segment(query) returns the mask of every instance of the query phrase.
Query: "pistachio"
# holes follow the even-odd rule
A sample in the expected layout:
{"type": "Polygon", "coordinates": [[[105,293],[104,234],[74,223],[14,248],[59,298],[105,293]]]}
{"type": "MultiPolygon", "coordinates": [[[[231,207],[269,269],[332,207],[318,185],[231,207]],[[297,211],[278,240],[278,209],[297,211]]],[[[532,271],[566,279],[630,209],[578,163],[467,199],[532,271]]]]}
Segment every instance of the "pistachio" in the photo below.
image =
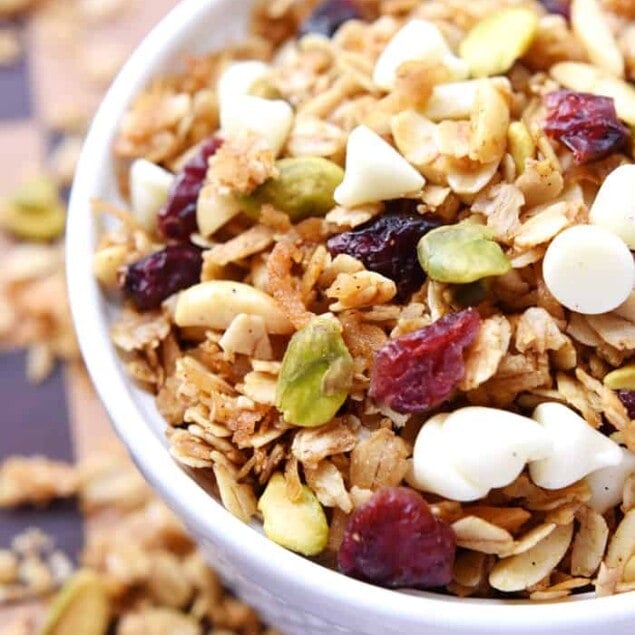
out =
{"type": "Polygon", "coordinates": [[[10,232],[16,236],[25,240],[44,241],[55,239],[63,232],[67,215],[59,196],[57,186],[50,178],[44,175],[35,177],[21,185],[3,211],[2,218],[2,225],[10,232]]]}
{"type": "Polygon", "coordinates": [[[422,267],[431,279],[441,282],[459,284],[470,283],[491,276],[503,275],[511,269],[511,264],[500,247],[492,238],[491,232],[487,227],[464,221],[459,224],[439,227],[422,237],[417,248],[419,261],[422,267]]]}
{"type": "Polygon", "coordinates": [[[635,390],[635,362],[632,363],[610,372],[604,378],[603,382],[605,386],[612,390],[635,390]]]}
{"type": "Polygon", "coordinates": [[[295,222],[311,216],[323,216],[335,206],[334,191],[344,178],[344,172],[340,166],[322,157],[295,157],[281,159],[275,163],[279,173],[277,177],[268,180],[260,186],[250,195],[242,199],[246,212],[252,216],[257,217],[263,204],[269,204],[286,213],[295,222]]]}
{"type": "Polygon", "coordinates": [[[263,318],[267,332],[275,334],[291,334],[294,328],[274,299],[262,291],[244,283],[225,280],[210,280],[190,287],[182,292],[178,298],[175,311],[175,323],[181,327],[203,327],[221,330],[227,329],[238,314],[258,315],[263,318]]]}
{"type": "Polygon", "coordinates": [[[270,100],[275,100],[284,99],[278,88],[274,85],[268,77],[264,76],[255,80],[248,91],[248,95],[270,100]]]}
{"type": "Polygon", "coordinates": [[[285,478],[281,473],[277,472],[271,476],[265,490],[258,503],[258,508],[264,517],[263,528],[266,536],[278,544],[284,547],[307,556],[316,555],[326,547],[329,533],[327,520],[323,510],[314,493],[306,486],[302,486],[300,497],[296,500],[291,500],[288,493],[285,478]]]}
{"type": "Polygon", "coordinates": [[[488,15],[474,26],[461,43],[459,49],[460,56],[469,66],[473,76],[480,77],[502,74],[508,71],[514,63],[518,59],[528,50],[535,36],[538,26],[538,16],[533,10],[521,7],[509,7],[494,12],[488,15]]]}
{"type": "Polygon", "coordinates": [[[338,320],[331,315],[322,315],[314,318],[292,337],[284,356],[277,384],[276,405],[282,411],[285,421],[302,427],[312,427],[324,424],[331,420],[347,397],[351,386],[353,371],[353,360],[341,336],[341,326],[338,320]]]}
{"type": "Polygon", "coordinates": [[[532,137],[524,122],[520,121],[515,121],[510,124],[507,134],[508,149],[515,163],[517,174],[522,174],[525,169],[525,163],[526,159],[534,157],[536,147],[532,137]]]}
{"type": "Polygon", "coordinates": [[[452,291],[452,296],[455,303],[462,307],[476,306],[482,302],[487,297],[488,289],[488,285],[486,280],[478,280],[467,284],[461,284],[454,287],[452,291]]]}
{"type": "Polygon", "coordinates": [[[108,630],[110,614],[109,600],[104,583],[97,573],[86,570],[80,570],[71,577],[53,600],[48,611],[45,623],[40,633],[44,635],[104,635],[108,630]]]}

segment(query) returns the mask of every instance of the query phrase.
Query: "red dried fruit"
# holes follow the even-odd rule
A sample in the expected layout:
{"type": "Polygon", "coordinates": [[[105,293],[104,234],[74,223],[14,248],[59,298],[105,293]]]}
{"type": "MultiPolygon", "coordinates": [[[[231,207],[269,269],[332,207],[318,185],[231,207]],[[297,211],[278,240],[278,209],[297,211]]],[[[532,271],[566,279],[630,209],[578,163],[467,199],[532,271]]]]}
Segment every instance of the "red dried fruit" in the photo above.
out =
{"type": "Polygon", "coordinates": [[[635,390],[618,390],[617,394],[620,400],[625,407],[627,411],[629,418],[635,419],[635,390]]]}
{"type": "Polygon", "coordinates": [[[480,316],[475,309],[470,308],[445,316],[429,326],[390,341],[377,352],[371,372],[369,393],[372,398],[399,413],[416,413],[423,412],[441,403],[447,399],[464,374],[463,350],[473,342],[480,327],[480,316]]]}
{"type": "Polygon", "coordinates": [[[350,231],[331,237],[327,242],[327,248],[332,256],[347,254],[360,260],[368,270],[381,274],[393,280],[397,285],[398,299],[403,300],[420,288],[425,279],[425,275],[418,262],[417,253],[418,240],[429,231],[439,226],[438,221],[424,217],[408,209],[408,204],[397,203],[387,208],[397,210],[393,213],[385,213],[350,231]]]}
{"type": "Polygon", "coordinates": [[[546,133],[552,138],[561,142],[573,152],[574,162],[582,164],[601,159],[624,148],[629,138],[629,129],[618,120],[613,99],[586,93],[580,93],[568,90],[561,90],[547,94],[544,99],[547,110],[547,116],[543,127],[546,133]]]}
{"type": "Polygon", "coordinates": [[[409,587],[423,589],[443,586],[451,581],[456,548],[454,532],[449,525],[434,516],[425,500],[417,493],[409,488],[382,488],[366,503],[357,508],[349,518],[338,554],[338,565],[341,572],[347,575],[386,587],[409,587]]]}
{"type": "Polygon", "coordinates": [[[171,295],[179,291],[199,282],[202,265],[202,258],[200,250],[190,243],[180,245],[171,245],[142,259],[127,267],[123,284],[124,294],[131,299],[139,311],[145,311],[158,308],[163,301],[171,295]]]}
{"type": "Polygon", "coordinates": [[[185,242],[189,240],[190,235],[198,230],[196,215],[197,200],[205,179],[208,167],[208,159],[213,156],[222,144],[222,140],[213,135],[202,143],[196,153],[185,165],[175,178],[170,190],[167,202],[160,211],[157,218],[158,230],[165,239],[180,242],[185,242]]]}
{"type": "Polygon", "coordinates": [[[330,38],[344,22],[353,19],[361,19],[363,17],[355,3],[351,0],[326,0],[317,6],[313,12],[304,22],[301,26],[299,32],[300,36],[308,34],[320,34],[330,38]]]}
{"type": "Polygon", "coordinates": [[[564,17],[568,20],[570,19],[571,9],[571,4],[570,0],[540,0],[541,3],[549,13],[562,15],[564,17]]]}

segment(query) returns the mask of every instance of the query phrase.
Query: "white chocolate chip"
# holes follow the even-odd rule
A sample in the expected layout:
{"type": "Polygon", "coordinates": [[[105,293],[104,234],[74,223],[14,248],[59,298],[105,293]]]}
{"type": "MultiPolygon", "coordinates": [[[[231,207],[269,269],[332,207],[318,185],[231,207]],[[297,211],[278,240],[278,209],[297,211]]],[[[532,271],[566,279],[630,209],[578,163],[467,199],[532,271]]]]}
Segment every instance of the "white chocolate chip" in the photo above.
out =
{"type": "Polygon", "coordinates": [[[601,226],[612,232],[622,239],[630,249],[635,250],[635,165],[630,164],[620,166],[610,173],[604,181],[596,197],[589,214],[590,223],[601,226]]]}
{"type": "Polygon", "coordinates": [[[418,192],[425,183],[425,178],[391,146],[378,135],[365,126],[359,126],[350,133],[347,146],[345,177],[334,193],[335,200],[339,205],[350,207],[378,201],[394,199],[418,192]]]}
{"type": "Polygon", "coordinates": [[[234,98],[249,94],[249,92],[256,82],[268,75],[270,71],[270,67],[263,62],[254,60],[232,63],[223,73],[217,83],[217,90],[218,98],[221,110],[225,104],[230,104],[234,98]]]}
{"type": "Polygon", "coordinates": [[[134,161],[130,169],[130,179],[129,183],[132,207],[137,218],[147,230],[151,230],[155,228],[157,214],[167,200],[169,189],[174,179],[174,175],[157,165],[145,159],[140,158],[134,161]]]}
{"type": "Polygon", "coordinates": [[[243,135],[247,132],[253,133],[263,138],[276,156],[280,153],[291,130],[294,115],[291,107],[285,100],[272,100],[246,95],[242,95],[233,98],[221,107],[221,130],[224,136],[229,138],[243,135]]]}
{"type": "Polygon", "coordinates": [[[443,433],[443,425],[449,414],[439,414],[434,416],[425,423],[418,434],[413,453],[413,480],[421,490],[432,492],[453,500],[462,501],[471,501],[484,497],[490,489],[479,485],[468,480],[456,467],[450,459],[453,448],[448,445],[443,433]]]}
{"type": "Polygon", "coordinates": [[[533,418],[544,427],[552,441],[552,452],[547,458],[529,463],[530,476],[537,485],[546,489],[558,489],[572,484],[597,470],[610,466],[618,465],[622,459],[622,453],[620,447],[607,437],[590,426],[585,420],[572,410],[561,404],[553,402],[539,404],[534,411],[533,418]]]}
{"type": "Polygon", "coordinates": [[[373,80],[377,86],[388,91],[394,89],[398,69],[404,62],[419,60],[423,60],[444,65],[450,72],[454,80],[465,79],[469,73],[468,65],[453,54],[439,29],[434,23],[425,20],[415,19],[410,21],[395,34],[378,59],[374,69],[373,80]]]}
{"type": "Polygon", "coordinates": [[[443,433],[446,442],[452,450],[452,462],[466,478],[488,490],[494,488],[506,486],[517,478],[527,462],[547,457],[551,450],[551,441],[544,429],[532,419],[502,410],[484,407],[466,407],[453,412],[443,423],[443,433]]]}
{"type": "Polygon", "coordinates": [[[603,468],[595,471],[588,475],[585,480],[591,491],[591,499],[588,504],[598,513],[603,514],[610,509],[621,502],[623,494],[623,489],[627,478],[633,473],[635,473],[635,454],[624,448],[620,448],[622,455],[621,461],[616,465],[603,468]]]}
{"type": "Polygon", "coordinates": [[[555,237],[548,248],[543,261],[543,275],[546,286],[554,297],[567,308],[580,313],[592,315],[608,312],[619,306],[627,299],[633,288],[635,281],[635,265],[631,254],[626,244],[616,235],[604,228],[596,225],[578,225],[565,230],[555,237]]]}

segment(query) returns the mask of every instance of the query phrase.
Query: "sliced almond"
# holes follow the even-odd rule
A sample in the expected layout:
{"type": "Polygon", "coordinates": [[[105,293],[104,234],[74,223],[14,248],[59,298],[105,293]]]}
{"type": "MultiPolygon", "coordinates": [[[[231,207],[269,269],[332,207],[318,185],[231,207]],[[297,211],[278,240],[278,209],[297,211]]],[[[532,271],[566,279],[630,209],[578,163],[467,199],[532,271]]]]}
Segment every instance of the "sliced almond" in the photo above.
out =
{"type": "Polygon", "coordinates": [[[606,565],[611,568],[621,567],[625,565],[635,553],[635,509],[631,509],[626,514],[620,523],[611,540],[608,549],[605,561],[606,565]]]}
{"type": "Polygon", "coordinates": [[[211,280],[188,288],[179,295],[175,311],[175,322],[180,327],[205,327],[213,329],[224,330],[228,328],[238,314],[257,315],[263,318],[268,332],[275,334],[291,334],[295,329],[274,299],[262,291],[243,283],[224,280],[211,280]]]}
{"type": "Polygon", "coordinates": [[[490,80],[482,80],[477,88],[476,97],[471,115],[470,156],[472,160],[485,164],[495,161],[500,161],[505,151],[507,142],[507,135],[510,119],[510,112],[506,100],[490,80]]]}
{"type": "Polygon", "coordinates": [[[571,573],[576,576],[591,576],[597,571],[605,551],[609,532],[607,524],[603,517],[591,508],[585,506],[577,513],[580,526],[573,542],[571,558],[571,573]]]}
{"type": "Polygon", "coordinates": [[[516,541],[511,549],[505,556],[515,556],[527,552],[552,533],[556,527],[556,523],[545,523],[535,527],[524,534],[520,539],[516,541]]]}
{"type": "Polygon", "coordinates": [[[504,529],[476,516],[467,516],[451,524],[455,533],[458,546],[475,551],[488,554],[499,554],[507,552],[512,546],[514,541],[512,535],[504,529]]]}
{"type": "Polygon", "coordinates": [[[489,581],[492,587],[500,591],[509,592],[521,591],[535,584],[550,574],[564,556],[571,542],[573,531],[573,525],[558,527],[536,545],[524,553],[500,560],[493,568],[489,577],[489,581]]]}

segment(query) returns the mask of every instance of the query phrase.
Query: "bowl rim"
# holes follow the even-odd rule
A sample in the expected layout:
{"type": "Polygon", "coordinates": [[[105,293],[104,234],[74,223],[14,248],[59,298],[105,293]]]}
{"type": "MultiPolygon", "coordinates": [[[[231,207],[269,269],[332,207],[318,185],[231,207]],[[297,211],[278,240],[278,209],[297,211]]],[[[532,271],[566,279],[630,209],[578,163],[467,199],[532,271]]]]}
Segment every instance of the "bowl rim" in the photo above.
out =
{"type": "Polygon", "coordinates": [[[183,43],[182,33],[230,0],[182,0],[147,35],[128,60],[110,87],[93,120],[80,157],[69,204],[66,261],[70,306],[82,354],[92,381],[117,433],[139,467],[168,504],[188,524],[193,524],[205,535],[211,536],[231,554],[240,554],[241,559],[280,581],[282,587],[298,589],[316,600],[316,606],[343,606],[388,620],[398,616],[420,624],[434,623],[437,627],[473,629],[484,628],[507,633],[520,625],[529,630],[549,625],[554,631],[580,624],[598,629],[616,619],[635,618],[635,610],[630,593],[600,598],[541,603],[527,601],[457,598],[430,593],[399,593],[352,579],[282,548],[231,515],[176,463],[146,423],[133,398],[131,382],[126,380],[110,339],[105,309],[106,303],[92,274],[92,255],[95,243],[95,228],[88,201],[96,195],[105,168],[99,159],[109,160],[117,126],[132,98],[183,43]]]}

